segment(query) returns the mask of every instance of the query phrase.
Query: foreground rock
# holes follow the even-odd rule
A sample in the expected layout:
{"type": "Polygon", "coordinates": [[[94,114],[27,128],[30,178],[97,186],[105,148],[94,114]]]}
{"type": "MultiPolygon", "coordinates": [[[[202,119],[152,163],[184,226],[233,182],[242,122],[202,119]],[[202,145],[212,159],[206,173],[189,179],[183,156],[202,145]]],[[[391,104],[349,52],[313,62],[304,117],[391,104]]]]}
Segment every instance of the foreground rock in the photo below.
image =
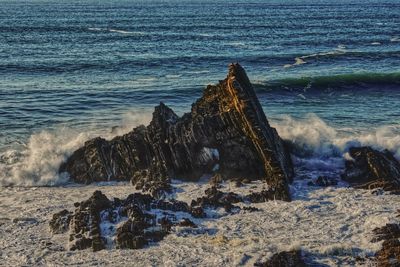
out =
{"type": "Polygon", "coordinates": [[[136,249],[142,248],[150,242],[156,242],[161,240],[164,236],[168,234],[172,226],[193,227],[197,227],[190,219],[191,215],[191,209],[186,203],[174,200],[166,201],[156,199],[149,195],[138,193],[132,194],[123,200],[118,199],[110,200],[100,191],[95,191],[89,199],[75,204],[76,208],[74,212],[64,210],[54,215],[49,224],[51,229],[54,234],[60,234],[69,231],[69,250],[80,250],[91,248],[96,251],[109,247],[136,249]],[[187,217],[179,218],[174,215],[178,213],[181,217],[186,214],[187,217]]]}
{"type": "Polygon", "coordinates": [[[301,251],[299,250],[294,250],[290,251],[285,251],[275,254],[267,261],[263,263],[255,264],[255,266],[262,267],[305,267],[306,265],[303,259],[302,258],[301,251]]]}
{"type": "Polygon", "coordinates": [[[346,168],[342,178],[354,186],[367,189],[382,188],[385,190],[400,193],[400,163],[389,150],[385,150],[381,152],[373,149],[370,147],[353,147],[355,148],[350,148],[349,153],[353,160],[347,160],[345,164],[346,168]]]}
{"type": "Polygon", "coordinates": [[[400,224],[396,223],[390,223],[380,228],[376,228],[373,232],[374,232],[375,236],[372,242],[376,242],[384,240],[382,244],[382,248],[376,253],[375,258],[378,266],[387,267],[400,266],[400,224]]]}
{"type": "Polygon", "coordinates": [[[154,196],[158,196],[169,189],[169,180],[173,177],[184,179],[196,180],[205,174],[213,174],[225,179],[261,179],[269,183],[274,199],[290,200],[288,185],[293,176],[293,168],[290,156],[276,130],[270,126],[258,100],[254,90],[243,68],[238,64],[231,64],[227,78],[216,85],[209,85],[205,90],[202,97],[193,104],[191,112],[179,117],[168,107],[162,103],[155,108],[152,120],[148,126],[140,126],[125,135],[117,137],[109,141],[99,138],[87,141],[83,147],[74,152],[70,158],[60,167],[60,172],[68,172],[72,180],[81,183],[89,183],[97,181],[122,180],[131,180],[136,187],[150,191],[154,196]]]}
{"type": "Polygon", "coordinates": [[[204,218],[208,217],[206,210],[211,211],[211,217],[219,217],[217,209],[222,208],[230,214],[236,213],[242,210],[250,212],[259,211],[255,208],[234,206],[235,202],[249,202],[249,196],[241,196],[232,192],[227,193],[220,191],[215,186],[205,190],[205,195],[192,201],[190,206],[184,202],[173,199],[165,200],[155,198],[148,194],[135,193],[122,200],[115,198],[111,201],[100,191],[95,191],[89,199],[73,204],[76,208],[74,212],[63,210],[53,215],[49,223],[51,231],[55,234],[61,234],[69,232],[69,250],[80,250],[91,248],[96,251],[106,248],[131,249],[139,249],[152,242],[158,242],[171,232],[172,227],[178,226],[195,228],[198,226],[192,221],[196,218],[204,218]]]}

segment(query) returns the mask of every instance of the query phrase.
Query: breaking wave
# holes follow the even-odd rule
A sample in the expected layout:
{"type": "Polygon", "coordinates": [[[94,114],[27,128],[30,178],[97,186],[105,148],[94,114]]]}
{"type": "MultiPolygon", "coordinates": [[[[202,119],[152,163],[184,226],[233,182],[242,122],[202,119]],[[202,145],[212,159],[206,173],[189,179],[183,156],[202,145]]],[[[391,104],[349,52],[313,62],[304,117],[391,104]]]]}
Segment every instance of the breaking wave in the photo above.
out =
{"type": "MultiPolygon", "coordinates": [[[[0,154],[0,185],[5,186],[53,186],[63,184],[68,181],[68,177],[58,175],[58,169],[61,163],[75,150],[83,145],[85,141],[99,135],[108,139],[127,132],[139,124],[147,124],[151,117],[151,112],[141,113],[132,112],[125,115],[121,123],[122,127],[113,127],[112,131],[108,130],[104,131],[94,130],[80,132],[66,128],[60,128],[50,131],[44,131],[32,135],[22,149],[10,149],[0,154]]],[[[384,126],[370,132],[360,132],[350,129],[336,129],[314,114],[309,114],[301,119],[295,119],[290,116],[284,116],[278,121],[271,122],[283,139],[290,144],[291,151],[296,164],[312,170],[331,171],[342,167],[347,150],[352,146],[368,145],[378,149],[388,149],[394,153],[396,157],[400,160],[400,126],[384,126]]]]}
{"type": "Polygon", "coordinates": [[[129,131],[134,127],[141,124],[148,124],[151,114],[150,112],[143,113],[131,112],[124,115],[122,119],[121,126],[112,127],[112,129],[100,130],[94,128],[83,132],[66,127],[62,127],[52,130],[47,130],[31,135],[26,143],[17,148],[12,148],[0,153],[0,186],[52,186],[64,184],[68,181],[68,177],[64,175],[59,175],[58,171],[60,164],[86,141],[97,136],[101,136],[107,139],[123,134],[129,131]]]}
{"type": "Polygon", "coordinates": [[[397,73],[359,73],[343,74],[328,76],[302,77],[298,78],[289,78],[269,81],[262,83],[258,83],[254,85],[256,90],[261,91],[277,91],[281,90],[284,91],[291,90],[308,91],[339,90],[361,90],[376,89],[377,86],[399,89],[400,87],[400,73],[396,72],[397,73]]]}
{"type": "Polygon", "coordinates": [[[284,116],[279,122],[271,123],[277,130],[280,136],[287,142],[294,157],[295,163],[312,170],[321,170],[332,171],[343,167],[344,159],[349,157],[347,153],[350,147],[369,146],[379,150],[387,149],[394,153],[395,157],[400,160],[400,125],[391,125],[383,126],[368,132],[355,129],[336,129],[314,114],[308,114],[305,118],[299,119],[295,119],[290,116],[284,116]]]}

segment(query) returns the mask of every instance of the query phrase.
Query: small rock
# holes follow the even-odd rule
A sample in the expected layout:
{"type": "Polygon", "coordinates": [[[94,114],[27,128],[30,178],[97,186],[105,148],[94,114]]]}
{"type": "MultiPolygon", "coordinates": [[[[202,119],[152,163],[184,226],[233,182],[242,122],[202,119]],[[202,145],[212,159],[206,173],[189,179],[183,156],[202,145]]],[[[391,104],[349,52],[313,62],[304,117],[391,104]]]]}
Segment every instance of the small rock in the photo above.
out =
{"type": "Polygon", "coordinates": [[[182,227],[188,227],[197,228],[197,225],[189,219],[187,218],[185,218],[181,220],[178,225],[182,227]]]}
{"type": "Polygon", "coordinates": [[[320,176],[316,179],[315,184],[315,185],[323,187],[333,186],[337,185],[337,181],[334,178],[325,176],[320,176]]]}
{"type": "Polygon", "coordinates": [[[55,234],[65,233],[69,228],[69,225],[72,218],[72,215],[73,213],[65,209],[61,211],[53,215],[53,216],[49,223],[51,231],[55,234]]]}

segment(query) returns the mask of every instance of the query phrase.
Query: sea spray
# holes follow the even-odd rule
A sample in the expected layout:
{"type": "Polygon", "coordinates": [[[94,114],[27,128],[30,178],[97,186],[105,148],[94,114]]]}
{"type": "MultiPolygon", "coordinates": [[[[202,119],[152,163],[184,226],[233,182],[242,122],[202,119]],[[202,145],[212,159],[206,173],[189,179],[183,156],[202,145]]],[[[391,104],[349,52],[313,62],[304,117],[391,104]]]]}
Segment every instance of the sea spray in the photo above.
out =
{"type": "Polygon", "coordinates": [[[347,129],[344,131],[335,128],[327,123],[315,114],[311,113],[302,118],[297,119],[287,115],[281,117],[279,122],[274,121],[273,125],[284,140],[288,141],[292,148],[293,153],[300,156],[314,156],[325,157],[340,156],[347,152],[350,147],[355,146],[371,146],[380,150],[387,149],[394,153],[396,157],[400,159],[400,125],[392,125],[382,126],[375,129],[371,128],[367,130],[365,129],[347,129]]]}
{"type": "MultiPolygon", "coordinates": [[[[46,130],[32,135],[21,149],[9,149],[0,154],[0,185],[36,186],[49,186],[62,184],[68,181],[68,177],[58,175],[58,169],[61,163],[74,151],[81,146],[89,139],[97,136],[101,136],[107,139],[129,132],[136,126],[142,124],[147,125],[151,118],[151,111],[147,110],[143,112],[131,111],[124,114],[120,122],[112,129],[78,131],[64,127],[53,130],[46,130]]],[[[295,118],[286,114],[279,119],[271,122],[282,138],[290,145],[293,160],[296,166],[307,170],[337,172],[341,170],[349,148],[353,146],[368,145],[380,150],[387,149],[394,153],[396,157],[400,160],[400,126],[396,125],[383,126],[369,131],[357,129],[348,129],[344,131],[335,128],[315,114],[311,113],[302,118],[295,118]]]]}
{"type": "Polygon", "coordinates": [[[107,139],[111,139],[112,137],[126,133],[141,124],[147,124],[150,120],[151,116],[151,112],[147,111],[142,113],[132,111],[123,115],[120,126],[113,127],[113,131],[109,129],[105,130],[88,129],[85,131],[80,131],[64,127],[60,127],[53,130],[45,130],[31,135],[25,144],[18,148],[11,148],[0,154],[0,185],[5,186],[51,186],[63,184],[69,180],[66,174],[57,174],[61,163],[77,149],[83,145],[85,141],[97,136],[101,136],[107,139]]]}

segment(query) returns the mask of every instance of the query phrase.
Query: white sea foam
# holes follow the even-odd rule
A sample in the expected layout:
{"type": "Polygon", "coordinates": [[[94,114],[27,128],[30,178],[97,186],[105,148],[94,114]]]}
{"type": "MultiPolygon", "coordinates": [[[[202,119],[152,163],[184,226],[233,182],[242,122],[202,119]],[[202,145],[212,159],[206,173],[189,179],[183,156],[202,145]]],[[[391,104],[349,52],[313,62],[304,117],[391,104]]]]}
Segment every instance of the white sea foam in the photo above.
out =
{"type": "Polygon", "coordinates": [[[105,31],[117,33],[123,34],[136,35],[142,35],[146,34],[144,32],[136,31],[129,31],[117,29],[97,28],[99,27],[91,27],[87,29],[91,31],[105,31]]]}
{"type": "MultiPolygon", "coordinates": [[[[86,199],[96,190],[100,190],[110,198],[115,197],[123,199],[136,190],[127,184],[75,186],[69,186],[53,188],[0,188],[0,208],[3,246],[2,255],[8,265],[38,266],[43,265],[59,266],[66,265],[90,265],[123,266],[130,262],[138,266],[253,266],[257,262],[265,261],[275,253],[284,250],[299,248],[303,250],[308,264],[315,266],[354,266],[354,256],[371,256],[381,247],[381,243],[371,243],[374,228],[395,220],[395,213],[400,200],[400,196],[389,194],[376,195],[367,190],[358,190],[339,186],[324,188],[318,188],[307,186],[304,180],[296,180],[291,187],[293,202],[273,201],[249,204],[261,210],[257,212],[248,212],[243,210],[236,214],[230,215],[220,209],[214,212],[215,218],[189,218],[197,224],[199,228],[174,227],[162,241],[139,250],[119,250],[112,244],[115,237],[115,228],[110,229],[110,224],[104,222],[100,225],[102,233],[108,241],[106,250],[95,252],[89,249],[81,251],[68,251],[68,234],[50,234],[48,221],[53,214],[63,209],[74,210],[73,203],[86,199]]],[[[172,186],[177,188],[175,197],[179,200],[188,202],[204,194],[204,190],[210,186],[206,183],[180,182],[173,181],[172,186]]],[[[240,187],[235,187],[228,183],[222,183],[220,191],[231,191],[243,195],[262,190],[266,185],[259,181],[240,187]]],[[[374,266],[368,260],[355,266],[374,266]]],[[[241,207],[250,205],[247,203],[236,203],[241,207]]],[[[116,221],[122,222],[127,218],[120,218],[116,221]]],[[[182,217],[177,212],[177,220],[182,217]]],[[[165,215],[158,211],[157,216],[165,215]]]]}
{"type": "Polygon", "coordinates": [[[360,146],[364,145],[371,146],[377,149],[388,149],[394,153],[396,157],[400,159],[400,125],[392,125],[384,126],[368,131],[362,131],[359,133],[355,131],[341,131],[331,126],[314,114],[308,114],[304,119],[295,119],[290,116],[284,116],[279,122],[273,123],[281,137],[291,142],[297,147],[301,149],[301,152],[310,154],[318,157],[343,156],[351,146],[360,146]]]}
{"type": "Polygon", "coordinates": [[[11,148],[0,154],[0,185],[37,186],[64,184],[69,179],[64,175],[59,175],[58,170],[62,162],[89,139],[100,135],[107,139],[123,134],[129,131],[139,124],[147,124],[151,117],[151,112],[129,112],[122,117],[121,126],[115,128],[111,131],[108,129],[103,131],[96,129],[88,130],[81,132],[64,127],[61,127],[54,130],[47,130],[33,134],[21,148],[11,148]]]}
{"type": "Polygon", "coordinates": [[[287,68],[288,68],[305,64],[307,63],[307,59],[309,59],[327,56],[336,55],[341,55],[346,53],[347,52],[345,46],[341,45],[340,44],[337,48],[331,51],[323,52],[307,55],[302,56],[298,57],[295,57],[295,63],[291,64],[286,64],[282,67],[287,68]]]}
{"type": "Polygon", "coordinates": [[[107,31],[112,32],[123,34],[136,35],[144,35],[144,32],[136,31],[130,31],[115,29],[110,29],[107,31]]]}

